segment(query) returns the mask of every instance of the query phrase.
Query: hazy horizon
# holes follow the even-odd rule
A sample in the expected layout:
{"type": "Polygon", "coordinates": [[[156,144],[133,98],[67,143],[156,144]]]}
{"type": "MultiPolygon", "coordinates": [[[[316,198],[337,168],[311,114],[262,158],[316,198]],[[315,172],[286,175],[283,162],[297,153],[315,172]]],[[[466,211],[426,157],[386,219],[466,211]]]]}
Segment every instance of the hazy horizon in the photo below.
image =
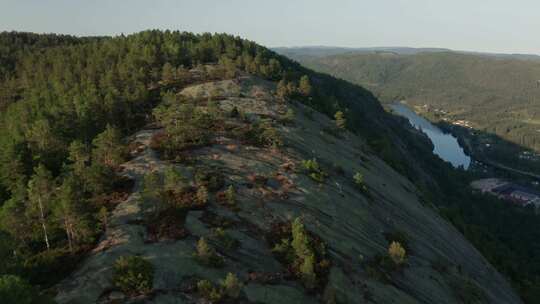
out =
{"type": "Polygon", "coordinates": [[[196,32],[224,32],[252,40],[269,47],[296,47],[317,46],[359,48],[385,47],[440,48],[464,51],[515,54],[540,54],[540,42],[537,38],[540,19],[535,16],[540,7],[540,3],[529,0],[510,2],[497,0],[487,3],[473,3],[463,0],[448,2],[422,0],[384,0],[372,3],[349,0],[328,1],[300,0],[292,1],[278,0],[270,2],[241,0],[221,1],[213,0],[181,1],[165,0],[150,2],[139,0],[127,2],[98,0],[94,1],[58,0],[32,0],[26,1],[0,0],[0,31],[20,31],[67,34],[81,36],[92,36],[128,34],[148,29],[165,29],[196,32]]]}

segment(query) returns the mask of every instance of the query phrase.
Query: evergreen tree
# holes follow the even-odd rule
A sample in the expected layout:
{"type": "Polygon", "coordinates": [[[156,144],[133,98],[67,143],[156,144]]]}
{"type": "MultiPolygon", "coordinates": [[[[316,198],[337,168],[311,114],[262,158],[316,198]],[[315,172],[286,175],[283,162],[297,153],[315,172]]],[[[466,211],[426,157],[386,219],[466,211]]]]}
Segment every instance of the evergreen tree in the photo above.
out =
{"type": "Polygon", "coordinates": [[[0,298],[2,299],[2,303],[11,304],[26,304],[47,303],[47,301],[40,297],[34,288],[27,282],[21,278],[17,276],[11,275],[0,275],[0,298]]]}
{"type": "Polygon", "coordinates": [[[92,152],[93,160],[110,167],[115,168],[123,162],[125,154],[125,148],[122,142],[121,138],[121,134],[118,129],[115,128],[110,125],[107,125],[106,129],[101,133],[93,140],[93,144],[94,148],[92,152]]]}
{"type": "Polygon", "coordinates": [[[388,249],[388,254],[392,260],[396,265],[400,265],[404,263],[406,258],[406,251],[403,247],[399,242],[393,241],[390,245],[388,249]]]}
{"type": "Polygon", "coordinates": [[[235,274],[231,273],[228,273],[224,281],[220,282],[224,290],[224,292],[228,297],[232,299],[236,299],[239,297],[242,290],[242,285],[235,274]]]}
{"type": "Polygon", "coordinates": [[[284,99],[288,96],[288,92],[287,83],[284,79],[281,79],[278,83],[276,89],[276,94],[280,99],[284,99]]]}
{"type": "Polygon", "coordinates": [[[54,211],[55,217],[63,228],[67,239],[70,252],[73,252],[74,246],[76,243],[90,237],[91,233],[88,223],[82,211],[81,201],[83,200],[81,193],[77,189],[77,185],[73,176],[67,176],[64,180],[61,186],[59,187],[57,197],[57,203],[54,211]]]}
{"type": "Polygon", "coordinates": [[[50,248],[49,237],[47,228],[48,224],[48,216],[51,209],[52,199],[54,187],[52,174],[41,164],[35,169],[35,172],[28,184],[28,198],[29,206],[27,210],[29,218],[36,218],[40,225],[43,233],[43,238],[48,251],[50,248]]]}
{"type": "Polygon", "coordinates": [[[88,147],[78,140],[75,140],[70,144],[69,149],[69,154],[68,159],[72,164],[73,171],[75,175],[81,177],[83,176],[90,161],[90,155],[88,147]]]}
{"type": "Polygon", "coordinates": [[[168,83],[174,81],[176,77],[175,78],[176,71],[174,67],[168,62],[166,62],[163,66],[162,71],[161,78],[164,82],[168,83]]]}
{"type": "Polygon", "coordinates": [[[344,116],[343,112],[339,111],[337,111],[334,116],[336,125],[339,129],[345,129],[346,127],[346,120],[344,116]]]}
{"type": "Polygon", "coordinates": [[[142,197],[144,200],[148,201],[154,205],[154,210],[157,215],[163,209],[162,204],[163,206],[163,199],[162,195],[163,183],[162,178],[158,171],[152,171],[144,176],[143,184],[142,197]]]}
{"type": "Polygon", "coordinates": [[[299,86],[299,91],[302,95],[307,96],[309,96],[311,93],[312,89],[310,81],[308,76],[307,75],[303,75],[300,79],[299,86]]]}

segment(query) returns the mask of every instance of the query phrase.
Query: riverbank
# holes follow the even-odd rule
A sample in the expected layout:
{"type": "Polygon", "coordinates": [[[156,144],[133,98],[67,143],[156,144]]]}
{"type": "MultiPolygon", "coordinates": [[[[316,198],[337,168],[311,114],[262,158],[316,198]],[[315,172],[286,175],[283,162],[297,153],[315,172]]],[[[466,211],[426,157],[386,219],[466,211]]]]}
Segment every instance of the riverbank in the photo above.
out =
{"type": "MultiPolygon", "coordinates": [[[[432,141],[434,148],[433,152],[446,161],[450,162],[455,167],[462,167],[468,171],[473,182],[471,184],[472,188],[479,190],[483,193],[490,193],[504,200],[516,203],[521,206],[532,204],[540,207],[540,189],[539,185],[540,175],[530,171],[518,169],[490,159],[486,149],[492,148],[488,152],[500,150],[496,140],[491,140],[489,144],[481,141],[481,133],[469,127],[453,123],[448,120],[439,119],[435,121],[435,115],[425,116],[425,107],[410,106],[405,103],[394,103],[389,106],[393,112],[408,119],[413,126],[424,133],[432,141]],[[484,183],[491,184],[493,180],[501,183],[499,191],[486,190],[484,183]],[[467,166],[462,165],[466,159],[467,166]]],[[[440,110],[436,113],[445,113],[440,110]]]]}

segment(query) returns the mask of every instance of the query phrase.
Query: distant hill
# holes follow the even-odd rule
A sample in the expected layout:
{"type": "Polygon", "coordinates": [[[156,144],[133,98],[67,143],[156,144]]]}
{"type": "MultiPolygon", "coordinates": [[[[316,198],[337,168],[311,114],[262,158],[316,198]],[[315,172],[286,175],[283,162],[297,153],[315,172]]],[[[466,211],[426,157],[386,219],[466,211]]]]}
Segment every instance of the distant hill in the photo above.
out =
{"type": "Polygon", "coordinates": [[[394,53],[400,55],[413,55],[421,53],[434,53],[449,52],[459,54],[465,54],[483,56],[492,58],[507,59],[514,59],[525,60],[540,61],[540,55],[530,54],[511,54],[467,51],[453,50],[445,48],[425,48],[403,47],[367,47],[361,48],[343,47],[321,46],[300,46],[298,47],[275,47],[273,50],[283,55],[296,60],[300,60],[308,58],[317,58],[345,54],[357,54],[380,53],[394,53]]]}
{"type": "Polygon", "coordinates": [[[359,54],[385,52],[400,54],[415,54],[423,52],[443,52],[450,51],[449,49],[437,48],[422,48],[400,47],[378,47],[356,48],[339,47],[319,46],[312,46],[308,47],[279,47],[273,48],[273,50],[292,59],[297,59],[314,57],[316,58],[350,53],[359,54]]]}
{"type": "Polygon", "coordinates": [[[444,109],[452,113],[457,118],[473,121],[475,127],[500,136],[521,145],[540,150],[540,135],[538,122],[540,118],[540,63],[537,56],[529,55],[470,54],[461,52],[419,52],[415,54],[401,54],[394,52],[349,53],[322,57],[303,57],[299,55],[291,56],[303,64],[316,70],[327,73],[363,86],[371,90],[384,102],[405,99],[414,104],[421,105],[426,104],[444,109]]]}

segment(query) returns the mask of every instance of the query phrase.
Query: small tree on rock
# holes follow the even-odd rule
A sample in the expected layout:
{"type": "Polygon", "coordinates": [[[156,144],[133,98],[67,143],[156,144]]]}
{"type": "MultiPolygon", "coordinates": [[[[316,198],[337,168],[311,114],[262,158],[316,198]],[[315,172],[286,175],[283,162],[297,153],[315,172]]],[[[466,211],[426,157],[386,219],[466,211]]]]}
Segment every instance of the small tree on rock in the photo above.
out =
{"type": "Polygon", "coordinates": [[[388,249],[388,253],[390,257],[394,262],[396,265],[400,265],[404,263],[406,259],[406,251],[403,247],[399,242],[393,241],[390,245],[388,249]]]}
{"type": "Polygon", "coordinates": [[[312,91],[312,87],[308,76],[307,75],[303,75],[300,79],[299,86],[299,92],[304,96],[308,96],[310,95],[312,91]]]}
{"type": "Polygon", "coordinates": [[[225,279],[221,284],[224,290],[224,292],[229,298],[233,299],[237,299],[240,295],[242,288],[243,284],[239,281],[236,275],[232,273],[228,273],[225,279]]]}
{"type": "Polygon", "coordinates": [[[341,129],[345,129],[346,127],[346,120],[344,116],[343,112],[339,111],[337,111],[334,116],[335,120],[336,126],[341,129]]]}

